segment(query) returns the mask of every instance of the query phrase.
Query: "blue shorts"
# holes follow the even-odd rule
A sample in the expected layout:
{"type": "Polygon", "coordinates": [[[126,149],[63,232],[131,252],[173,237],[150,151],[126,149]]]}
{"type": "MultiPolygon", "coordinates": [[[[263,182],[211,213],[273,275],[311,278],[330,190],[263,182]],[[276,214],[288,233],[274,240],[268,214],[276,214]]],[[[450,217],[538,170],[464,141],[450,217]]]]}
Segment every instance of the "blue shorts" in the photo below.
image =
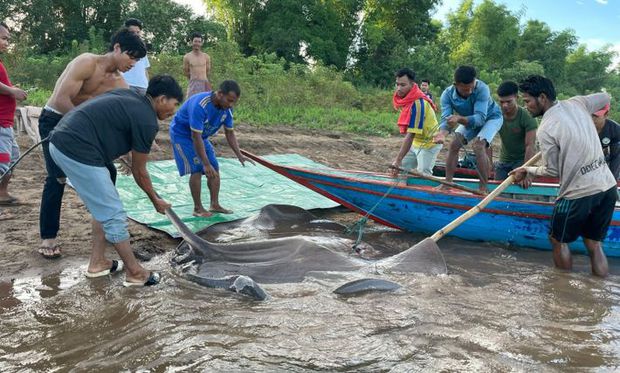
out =
{"type": "MultiPolygon", "coordinates": [[[[171,135],[171,142],[173,149],[173,153],[180,176],[197,173],[204,174],[204,168],[200,157],[197,155],[193,145],[192,139],[184,137],[171,135]]],[[[214,148],[208,139],[203,139],[203,141],[207,157],[211,166],[217,171],[219,171],[219,165],[216,157],[214,148]]]]}
{"type": "Polygon", "coordinates": [[[127,216],[117,190],[111,178],[110,170],[106,167],[90,166],[74,160],[65,155],[50,142],[49,149],[51,158],[70,180],[74,188],[95,220],[102,224],[106,240],[113,244],[128,240],[130,236],[128,230],[127,216]]]}
{"type": "Polygon", "coordinates": [[[475,137],[486,140],[489,145],[492,143],[494,136],[498,133],[502,126],[503,122],[503,118],[501,115],[498,117],[488,118],[483,126],[474,128],[467,128],[463,125],[459,125],[455,131],[455,132],[459,133],[464,136],[465,140],[468,142],[472,140],[475,137]]]}

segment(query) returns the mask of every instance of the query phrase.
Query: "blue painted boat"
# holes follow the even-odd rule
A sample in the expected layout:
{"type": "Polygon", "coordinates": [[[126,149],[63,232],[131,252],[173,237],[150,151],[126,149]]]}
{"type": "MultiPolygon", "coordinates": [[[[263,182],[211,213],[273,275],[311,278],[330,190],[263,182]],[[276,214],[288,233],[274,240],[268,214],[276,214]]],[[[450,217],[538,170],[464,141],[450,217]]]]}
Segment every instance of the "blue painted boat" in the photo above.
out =
{"type": "MultiPolygon", "coordinates": [[[[301,184],[354,211],[365,214],[370,210],[369,218],[384,225],[408,231],[432,234],[480,202],[481,196],[454,190],[445,191],[435,189],[436,182],[413,177],[394,179],[385,174],[342,170],[328,168],[312,169],[274,164],[260,157],[244,151],[244,155],[284,176],[301,184]]],[[[529,247],[544,250],[551,250],[548,240],[549,223],[558,186],[551,184],[533,184],[527,191],[516,185],[511,186],[484,209],[449,234],[466,240],[492,242],[510,246],[529,247]]],[[[620,209],[616,208],[607,236],[603,244],[604,252],[611,257],[620,257],[620,209]]],[[[580,240],[570,244],[572,251],[586,253],[584,243],[580,240]]],[[[460,184],[477,188],[475,180],[457,180],[460,184]]],[[[493,189],[499,183],[490,183],[489,188],[493,189]]]]}

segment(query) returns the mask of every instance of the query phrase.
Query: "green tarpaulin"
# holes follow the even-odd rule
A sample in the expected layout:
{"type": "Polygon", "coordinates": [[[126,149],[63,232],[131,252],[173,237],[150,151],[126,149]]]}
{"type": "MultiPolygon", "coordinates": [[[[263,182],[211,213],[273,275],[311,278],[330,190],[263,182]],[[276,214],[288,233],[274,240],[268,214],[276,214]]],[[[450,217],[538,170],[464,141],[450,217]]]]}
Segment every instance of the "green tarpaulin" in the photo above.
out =
{"type": "MultiPolygon", "coordinates": [[[[290,180],[263,166],[246,163],[246,167],[241,166],[237,159],[219,158],[221,181],[220,201],[221,205],[235,212],[231,214],[216,214],[209,218],[200,218],[192,216],[193,204],[188,184],[189,176],[179,177],[177,169],[173,160],[149,162],[148,169],[155,189],[161,197],[173,205],[173,209],[192,230],[196,231],[216,223],[244,218],[254,214],[264,206],[270,204],[290,204],[306,209],[336,207],[338,204],[290,180]]],[[[135,183],[132,176],[119,175],[116,184],[128,215],[131,219],[155,229],[161,230],[177,238],[179,234],[166,217],[157,213],[144,193],[135,183]]],[[[265,156],[265,158],[277,164],[325,168],[325,166],[295,154],[265,156]]],[[[206,209],[209,205],[209,194],[205,178],[203,178],[202,200],[206,209]]]]}

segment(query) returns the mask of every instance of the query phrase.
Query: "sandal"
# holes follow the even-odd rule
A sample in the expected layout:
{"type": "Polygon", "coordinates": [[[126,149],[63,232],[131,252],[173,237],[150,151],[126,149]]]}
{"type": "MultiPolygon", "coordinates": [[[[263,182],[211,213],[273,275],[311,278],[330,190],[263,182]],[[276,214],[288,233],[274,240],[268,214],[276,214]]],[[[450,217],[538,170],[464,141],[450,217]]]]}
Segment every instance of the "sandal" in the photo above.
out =
{"type": "Polygon", "coordinates": [[[53,247],[41,246],[39,247],[38,251],[44,258],[49,259],[56,259],[61,257],[61,253],[60,246],[56,243],[53,247]]]}

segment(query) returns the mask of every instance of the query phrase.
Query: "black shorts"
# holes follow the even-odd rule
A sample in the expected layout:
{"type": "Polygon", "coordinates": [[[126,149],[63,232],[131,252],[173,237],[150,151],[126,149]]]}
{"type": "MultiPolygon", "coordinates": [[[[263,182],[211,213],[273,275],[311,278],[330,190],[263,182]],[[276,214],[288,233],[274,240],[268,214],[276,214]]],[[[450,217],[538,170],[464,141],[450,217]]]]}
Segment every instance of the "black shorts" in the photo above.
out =
{"type": "Polygon", "coordinates": [[[579,236],[596,241],[603,241],[607,233],[608,228],[613,216],[618,195],[617,187],[615,186],[606,191],[589,196],[571,200],[565,199],[558,200],[554,208],[551,224],[551,236],[559,242],[568,243],[575,241],[579,236]]]}

